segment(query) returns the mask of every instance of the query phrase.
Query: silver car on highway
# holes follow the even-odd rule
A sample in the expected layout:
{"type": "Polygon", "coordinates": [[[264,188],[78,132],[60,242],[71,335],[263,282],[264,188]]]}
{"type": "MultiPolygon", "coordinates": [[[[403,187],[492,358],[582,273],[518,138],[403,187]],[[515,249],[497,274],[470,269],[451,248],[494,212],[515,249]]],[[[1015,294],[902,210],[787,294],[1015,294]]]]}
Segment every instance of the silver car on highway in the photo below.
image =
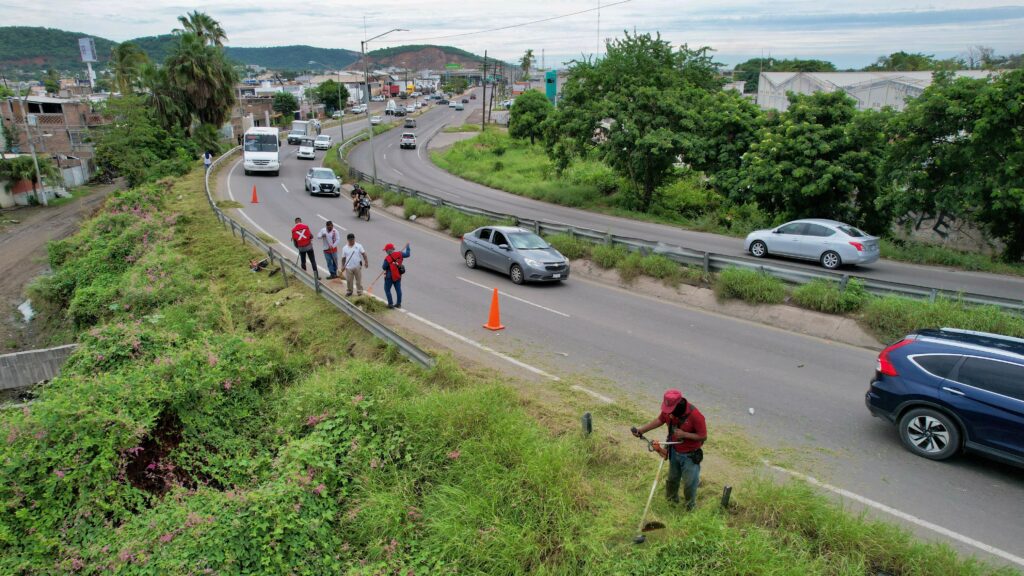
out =
{"type": "Polygon", "coordinates": [[[520,284],[527,282],[564,281],[569,277],[570,269],[567,259],[537,234],[521,228],[505,226],[484,226],[462,236],[460,250],[468,268],[484,267],[492,269],[509,276],[513,283],[520,284]]]}
{"type": "Polygon", "coordinates": [[[850,225],[833,220],[821,219],[803,219],[789,222],[772,229],[760,230],[750,233],[745,239],[745,247],[753,256],[761,258],[770,255],[818,261],[823,267],[832,270],[844,265],[869,264],[879,260],[879,238],[868,234],[850,225]]]}

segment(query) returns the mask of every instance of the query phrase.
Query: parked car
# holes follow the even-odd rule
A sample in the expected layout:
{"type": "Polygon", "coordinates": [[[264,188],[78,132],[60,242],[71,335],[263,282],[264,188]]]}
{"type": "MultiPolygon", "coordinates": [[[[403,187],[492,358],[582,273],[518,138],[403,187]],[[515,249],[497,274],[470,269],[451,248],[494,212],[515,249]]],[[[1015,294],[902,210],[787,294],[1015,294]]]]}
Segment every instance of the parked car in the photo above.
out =
{"type": "Polygon", "coordinates": [[[318,150],[329,150],[333,144],[331,136],[324,134],[320,134],[314,141],[314,148],[318,150]]]}
{"type": "Polygon", "coordinates": [[[369,121],[371,125],[378,125],[383,121],[381,116],[377,115],[373,115],[372,117],[371,115],[370,121],[369,121]]]}
{"type": "Polygon", "coordinates": [[[1024,466],[1024,339],[980,332],[943,328],[916,331],[884,349],[878,357],[875,374],[865,398],[867,407],[873,415],[895,423],[902,443],[911,453],[934,460],[945,460],[964,450],[979,453],[991,458],[1024,466]]]}
{"type": "Polygon", "coordinates": [[[303,138],[299,141],[298,150],[295,157],[302,159],[308,159],[312,160],[315,159],[315,153],[314,138],[303,138]]]}
{"type": "Polygon", "coordinates": [[[400,142],[400,148],[405,149],[407,148],[414,149],[416,148],[416,137],[414,133],[407,132],[402,134],[400,142]]]}
{"type": "Polygon", "coordinates": [[[332,195],[336,197],[340,196],[341,192],[341,183],[331,168],[318,167],[309,169],[305,178],[305,190],[311,195],[332,195]]]}
{"type": "Polygon", "coordinates": [[[342,118],[344,114],[344,112],[340,110],[337,110],[332,113],[332,118],[337,119],[342,118]]]}
{"type": "Polygon", "coordinates": [[[406,107],[406,112],[410,114],[416,111],[416,104],[411,104],[407,106],[406,107]]]}
{"type": "Polygon", "coordinates": [[[456,111],[461,111],[465,109],[465,107],[463,103],[459,102],[457,103],[456,103],[454,108],[455,108],[456,111]]]}
{"type": "Polygon", "coordinates": [[[542,238],[529,230],[506,226],[484,226],[464,235],[461,240],[460,249],[463,258],[468,268],[485,267],[508,275],[514,284],[521,284],[528,282],[563,281],[569,277],[570,269],[568,260],[542,238]]]}
{"type": "Polygon", "coordinates": [[[367,106],[362,104],[358,104],[360,105],[353,106],[351,110],[352,114],[358,114],[365,113],[367,110],[367,106]]]}
{"type": "Polygon", "coordinates": [[[873,263],[879,259],[879,238],[868,234],[852,226],[834,220],[816,219],[805,219],[789,222],[773,229],[758,230],[749,234],[745,241],[745,248],[754,256],[760,258],[770,255],[776,255],[808,260],[815,260],[828,269],[836,269],[843,265],[873,263]]]}
{"type": "Polygon", "coordinates": [[[422,95],[421,94],[419,91],[415,91],[411,93],[410,92],[409,96],[415,98],[417,98],[422,95]]]}
{"type": "Polygon", "coordinates": [[[413,129],[417,128],[417,123],[416,119],[412,118],[407,118],[404,122],[404,128],[409,128],[413,129]]]}
{"type": "Polygon", "coordinates": [[[382,95],[376,95],[371,98],[371,101],[377,102],[381,102],[385,101],[385,97],[382,95]]]}

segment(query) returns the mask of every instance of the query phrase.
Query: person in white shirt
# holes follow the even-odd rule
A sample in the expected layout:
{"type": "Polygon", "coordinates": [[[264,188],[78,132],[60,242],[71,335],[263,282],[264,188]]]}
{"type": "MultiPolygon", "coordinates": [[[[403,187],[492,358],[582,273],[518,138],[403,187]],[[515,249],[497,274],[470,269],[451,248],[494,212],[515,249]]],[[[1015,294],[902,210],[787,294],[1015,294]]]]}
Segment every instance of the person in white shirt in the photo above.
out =
{"type": "Polygon", "coordinates": [[[345,296],[351,296],[353,292],[353,281],[355,282],[357,295],[361,296],[363,292],[362,281],[362,268],[368,268],[368,258],[362,245],[354,241],[356,236],[352,233],[347,234],[347,243],[342,249],[342,259],[347,291],[345,296]]]}
{"type": "Polygon", "coordinates": [[[329,273],[328,279],[334,279],[338,278],[338,267],[337,254],[340,244],[340,233],[334,227],[332,221],[327,221],[325,227],[318,233],[317,237],[323,240],[325,258],[326,260],[329,273]]]}

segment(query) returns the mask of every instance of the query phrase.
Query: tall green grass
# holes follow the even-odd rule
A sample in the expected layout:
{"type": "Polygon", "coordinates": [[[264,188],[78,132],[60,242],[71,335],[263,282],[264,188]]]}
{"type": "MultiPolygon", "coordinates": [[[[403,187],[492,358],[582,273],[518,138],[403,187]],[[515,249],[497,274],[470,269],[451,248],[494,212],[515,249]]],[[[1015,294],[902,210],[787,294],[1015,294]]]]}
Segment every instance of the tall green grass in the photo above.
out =
{"type": "Polygon", "coordinates": [[[880,337],[881,341],[892,341],[916,329],[948,327],[989,332],[1024,338],[1024,318],[1018,315],[1008,313],[994,306],[980,306],[972,305],[956,299],[938,298],[933,302],[893,296],[869,299],[863,309],[862,322],[880,337]]]}
{"type": "Polygon", "coordinates": [[[720,299],[737,298],[753,304],[775,304],[780,303],[786,298],[786,289],[783,281],[758,271],[745,269],[731,268],[718,273],[714,286],[715,293],[720,299]]]}
{"type": "Polygon", "coordinates": [[[1024,275],[1024,263],[1007,263],[981,253],[963,251],[948,247],[929,244],[917,241],[883,239],[880,244],[881,255],[883,258],[920,264],[947,266],[965,270],[980,271],[1002,274],[1024,275]]]}
{"type": "Polygon", "coordinates": [[[823,279],[816,279],[806,284],[800,285],[793,290],[792,298],[795,303],[802,307],[822,312],[836,314],[843,314],[859,311],[871,297],[864,287],[863,283],[856,279],[850,279],[845,288],[841,290],[838,283],[823,279]]]}

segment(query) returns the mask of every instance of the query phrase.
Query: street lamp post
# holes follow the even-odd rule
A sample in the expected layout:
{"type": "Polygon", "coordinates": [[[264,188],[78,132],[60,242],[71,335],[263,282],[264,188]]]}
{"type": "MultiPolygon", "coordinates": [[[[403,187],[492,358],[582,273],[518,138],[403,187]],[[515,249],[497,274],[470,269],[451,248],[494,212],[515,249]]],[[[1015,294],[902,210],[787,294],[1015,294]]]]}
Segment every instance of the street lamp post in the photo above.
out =
{"type": "MultiPolygon", "coordinates": [[[[364,84],[366,88],[366,104],[367,114],[369,114],[370,98],[370,89],[368,71],[368,66],[366,58],[366,45],[371,41],[391,33],[399,31],[409,31],[405,29],[393,29],[369,39],[361,41],[361,51],[364,64],[364,84]]],[[[373,179],[375,184],[377,183],[377,172],[375,158],[375,150],[373,142],[374,132],[372,123],[369,127],[369,140],[371,152],[372,170],[373,179]]]]}
{"type": "MultiPolygon", "coordinates": [[[[25,125],[26,139],[28,141],[33,159],[36,178],[39,184],[41,193],[37,193],[37,198],[44,207],[48,205],[39,166],[36,150],[29,126],[29,119],[27,105],[27,99],[28,91],[25,91],[21,98],[21,105],[23,117],[25,125]]],[[[19,83],[18,88],[21,93],[23,83],[19,83]]]]}

